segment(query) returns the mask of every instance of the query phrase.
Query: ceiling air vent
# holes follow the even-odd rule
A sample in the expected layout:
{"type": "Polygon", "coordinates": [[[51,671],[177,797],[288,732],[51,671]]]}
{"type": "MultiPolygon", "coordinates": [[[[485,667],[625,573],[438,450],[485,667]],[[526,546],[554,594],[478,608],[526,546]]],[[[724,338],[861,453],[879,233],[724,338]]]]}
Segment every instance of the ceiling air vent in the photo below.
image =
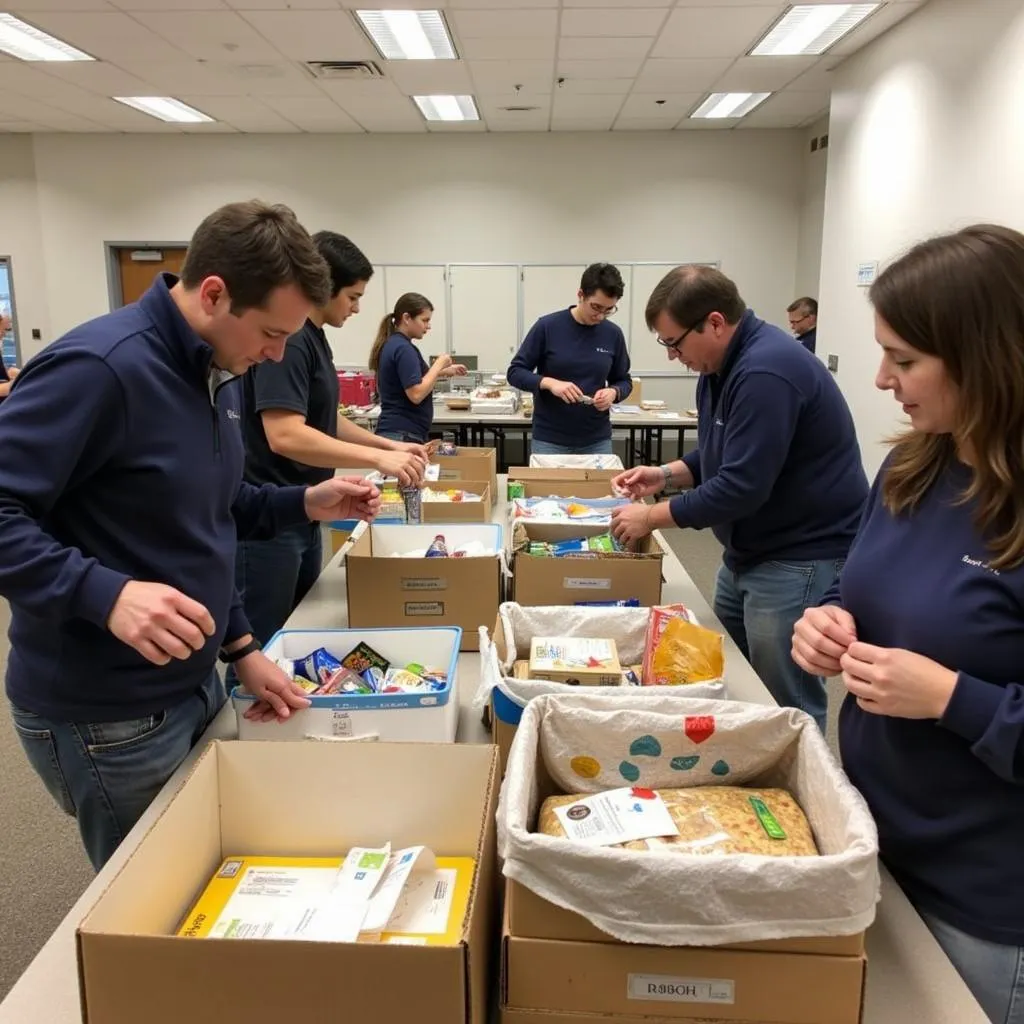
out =
{"type": "Polygon", "coordinates": [[[343,80],[363,80],[381,78],[385,77],[381,69],[374,61],[310,61],[304,63],[307,70],[315,77],[320,79],[343,80]]]}
{"type": "Polygon", "coordinates": [[[498,109],[504,112],[516,113],[523,112],[532,112],[541,109],[539,106],[506,106],[498,109]]]}

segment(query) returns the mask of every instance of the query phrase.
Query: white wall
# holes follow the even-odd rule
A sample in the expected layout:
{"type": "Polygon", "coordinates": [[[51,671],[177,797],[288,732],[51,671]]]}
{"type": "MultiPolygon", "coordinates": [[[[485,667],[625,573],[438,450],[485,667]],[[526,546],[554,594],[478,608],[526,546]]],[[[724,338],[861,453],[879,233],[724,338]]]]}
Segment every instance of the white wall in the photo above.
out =
{"type": "Polygon", "coordinates": [[[55,333],[108,309],[104,241],[186,240],[202,216],[225,201],[254,196],[290,204],[310,229],[328,227],[350,234],[375,262],[588,262],[601,259],[660,261],[721,260],[753,307],[779,322],[794,285],[802,176],[799,131],[749,131],[602,134],[370,136],[211,136],[207,137],[48,135],[33,140],[49,304],[55,333]]]}
{"type": "Polygon", "coordinates": [[[804,131],[802,141],[803,179],[799,224],[796,278],[793,298],[806,295],[817,298],[819,287],[822,244],[822,233],[825,205],[827,158],[828,150],[810,151],[811,138],[819,138],[829,131],[829,122],[826,116],[804,131]]]}
{"type": "Polygon", "coordinates": [[[890,260],[919,239],[979,221],[995,221],[1024,229],[1024,5],[1018,0],[933,0],[840,68],[833,93],[822,263],[822,355],[832,351],[841,357],[838,378],[854,413],[868,471],[874,473],[885,453],[880,441],[903,420],[892,397],[873,388],[879,353],[873,341],[872,315],[864,290],[855,286],[858,262],[890,260]]]}
{"type": "Polygon", "coordinates": [[[24,357],[31,354],[52,338],[50,334],[49,304],[31,137],[24,135],[0,135],[0,254],[11,257],[15,308],[19,341],[24,357]],[[39,329],[42,340],[34,343],[31,338],[32,329],[39,329]]]}

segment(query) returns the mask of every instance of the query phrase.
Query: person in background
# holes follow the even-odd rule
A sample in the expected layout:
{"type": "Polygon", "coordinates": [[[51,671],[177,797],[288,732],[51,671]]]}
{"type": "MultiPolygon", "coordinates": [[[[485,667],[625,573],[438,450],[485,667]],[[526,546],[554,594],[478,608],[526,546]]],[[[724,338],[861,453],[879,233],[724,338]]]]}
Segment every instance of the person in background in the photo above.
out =
{"type": "MultiPolygon", "coordinates": [[[[365,256],[346,236],[323,230],[312,237],[331,274],[330,300],[311,311],[302,328],[287,340],[282,361],[268,360],[252,368],[244,378],[245,479],[253,485],[312,486],[332,477],[337,467],[371,467],[409,487],[421,484],[427,461],[426,448],[377,436],[339,415],[339,385],[333,354],[323,325],[339,328],[355,313],[374,269],[365,256]]],[[[240,541],[236,561],[236,584],[255,637],[264,645],[280,628],[317,579],[322,567],[321,525],[304,522],[266,539],[240,541]]]]}
{"type": "Polygon", "coordinates": [[[226,699],[216,661],[232,663],[246,689],[260,698],[250,715],[287,717],[309,702],[298,686],[259,650],[233,584],[236,538],[267,536],[302,522],[372,517],[379,507],[379,491],[361,479],[332,479],[313,487],[256,487],[244,482],[238,374],[267,359],[281,360],[287,340],[330,295],[330,273],[310,237],[288,208],[254,201],[226,205],[203,220],[190,241],[180,279],[162,273],[140,300],[75,328],[31,359],[0,411],[4,456],[0,463],[0,594],[11,602],[10,652],[5,680],[14,727],[30,762],[59,806],[75,817],[92,864],[99,870],[195,744],[226,699]]]}
{"type": "MultiPolygon", "coordinates": [[[[20,372],[17,366],[7,366],[0,356],[0,372],[3,376],[0,380],[0,401],[6,398],[9,393],[14,381],[20,372]]],[[[4,339],[11,328],[12,322],[9,316],[5,314],[0,314],[0,342],[4,339]]]]}
{"type": "Polygon", "coordinates": [[[814,354],[816,350],[816,328],[818,308],[817,300],[810,297],[803,297],[796,300],[787,307],[790,328],[797,340],[810,352],[814,354]]]}
{"type": "Polygon", "coordinates": [[[376,429],[378,436],[396,441],[423,444],[427,442],[433,421],[433,388],[439,378],[466,375],[467,369],[463,364],[455,364],[449,354],[438,355],[429,368],[415,342],[422,340],[431,329],[433,306],[427,298],[417,293],[406,293],[399,297],[392,312],[382,319],[369,358],[369,368],[376,373],[381,410],[376,429]]]}
{"type": "Polygon", "coordinates": [[[622,329],[608,319],[615,311],[625,289],[619,269],[605,262],[588,266],[582,276],[575,306],[542,316],[531,328],[507,370],[508,384],[535,395],[531,448],[537,454],[610,454],[612,450],[610,408],[631,394],[630,361],[622,329]]]}
{"type": "Polygon", "coordinates": [[[778,703],[811,713],[824,732],[828,698],[823,678],[794,664],[790,655],[793,624],[833,586],[854,537],[868,489],[851,414],[832,376],[823,364],[789,339],[782,330],[759,319],[744,303],[734,282],[715,268],[685,265],[670,272],[654,290],[646,306],[646,321],[669,356],[701,374],[697,384],[698,448],[680,460],[658,467],[636,467],[617,476],[612,484],[637,500],[655,494],[673,484],[687,490],[660,505],[633,504],[614,510],[612,531],[621,541],[634,542],[658,527],[711,528],[725,550],[715,585],[714,611],[778,703]]]}
{"type": "Polygon", "coordinates": [[[841,673],[848,692],[840,712],[839,739],[844,768],[865,798],[877,822],[881,856],[994,1024],[1020,1024],[1024,1019],[1024,893],[1019,873],[1024,837],[1024,235],[1007,227],[978,225],[920,243],[881,273],[868,292],[875,312],[875,337],[883,352],[874,386],[891,393],[911,423],[897,439],[879,472],[838,586],[797,622],[792,641],[793,659],[810,673],[841,673]]]}

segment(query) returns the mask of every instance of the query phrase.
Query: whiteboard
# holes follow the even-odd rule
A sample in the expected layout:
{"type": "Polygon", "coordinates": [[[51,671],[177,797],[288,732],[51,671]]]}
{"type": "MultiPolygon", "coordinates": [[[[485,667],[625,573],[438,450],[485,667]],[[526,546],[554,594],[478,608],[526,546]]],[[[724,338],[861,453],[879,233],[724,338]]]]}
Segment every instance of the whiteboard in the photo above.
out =
{"type": "Polygon", "coordinates": [[[384,274],[380,268],[369,280],[357,314],[351,315],[342,328],[324,327],[334,355],[335,364],[342,367],[363,368],[367,366],[369,353],[381,321],[386,311],[384,292],[384,274]]]}
{"type": "Polygon", "coordinates": [[[449,269],[449,313],[451,328],[451,353],[461,355],[477,355],[479,371],[504,372],[519,345],[519,267],[515,265],[492,265],[486,266],[452,265],[449,269]]]}
{"type": "MultiPolygon", "coordinates": [[[[654,289],[664,276],[685,261],[679,263],[633,264],[633,298],[631,314],[630,351],[632,371],[639,373],[654,371],[679,371],[683,369],[678,362],[670,362],[665,349],[657,343],[654,333],[646,326],[645,313],[648,300],[654,289]]],[[[717,262],[705,265],[718,266],[717,262]]]]}
{"type": "Polygon", "coordinates": [[[388,312],[392,311],[396,302],[401,295],[408,292],[416,292],[428,299],[434,307],[430,331],[418,346],[429,364],[431,355],[435,355],[448,351],[448,322],[446,265],[389,265],[384,267],[385,300],[388,312]]]}

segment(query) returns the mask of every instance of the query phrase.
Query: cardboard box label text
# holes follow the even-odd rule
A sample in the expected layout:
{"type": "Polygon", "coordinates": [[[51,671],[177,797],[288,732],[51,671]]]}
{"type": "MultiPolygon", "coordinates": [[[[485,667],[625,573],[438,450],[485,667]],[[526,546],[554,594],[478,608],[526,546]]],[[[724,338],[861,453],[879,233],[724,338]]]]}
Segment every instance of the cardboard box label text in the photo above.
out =
{"type": "Polygon", "coordinates": [[[631,1000],[690,1003],[735,1004],[735,984],[732,980],[679,977],[644,974],[628,974],[627,997],[631,1000]]]}

